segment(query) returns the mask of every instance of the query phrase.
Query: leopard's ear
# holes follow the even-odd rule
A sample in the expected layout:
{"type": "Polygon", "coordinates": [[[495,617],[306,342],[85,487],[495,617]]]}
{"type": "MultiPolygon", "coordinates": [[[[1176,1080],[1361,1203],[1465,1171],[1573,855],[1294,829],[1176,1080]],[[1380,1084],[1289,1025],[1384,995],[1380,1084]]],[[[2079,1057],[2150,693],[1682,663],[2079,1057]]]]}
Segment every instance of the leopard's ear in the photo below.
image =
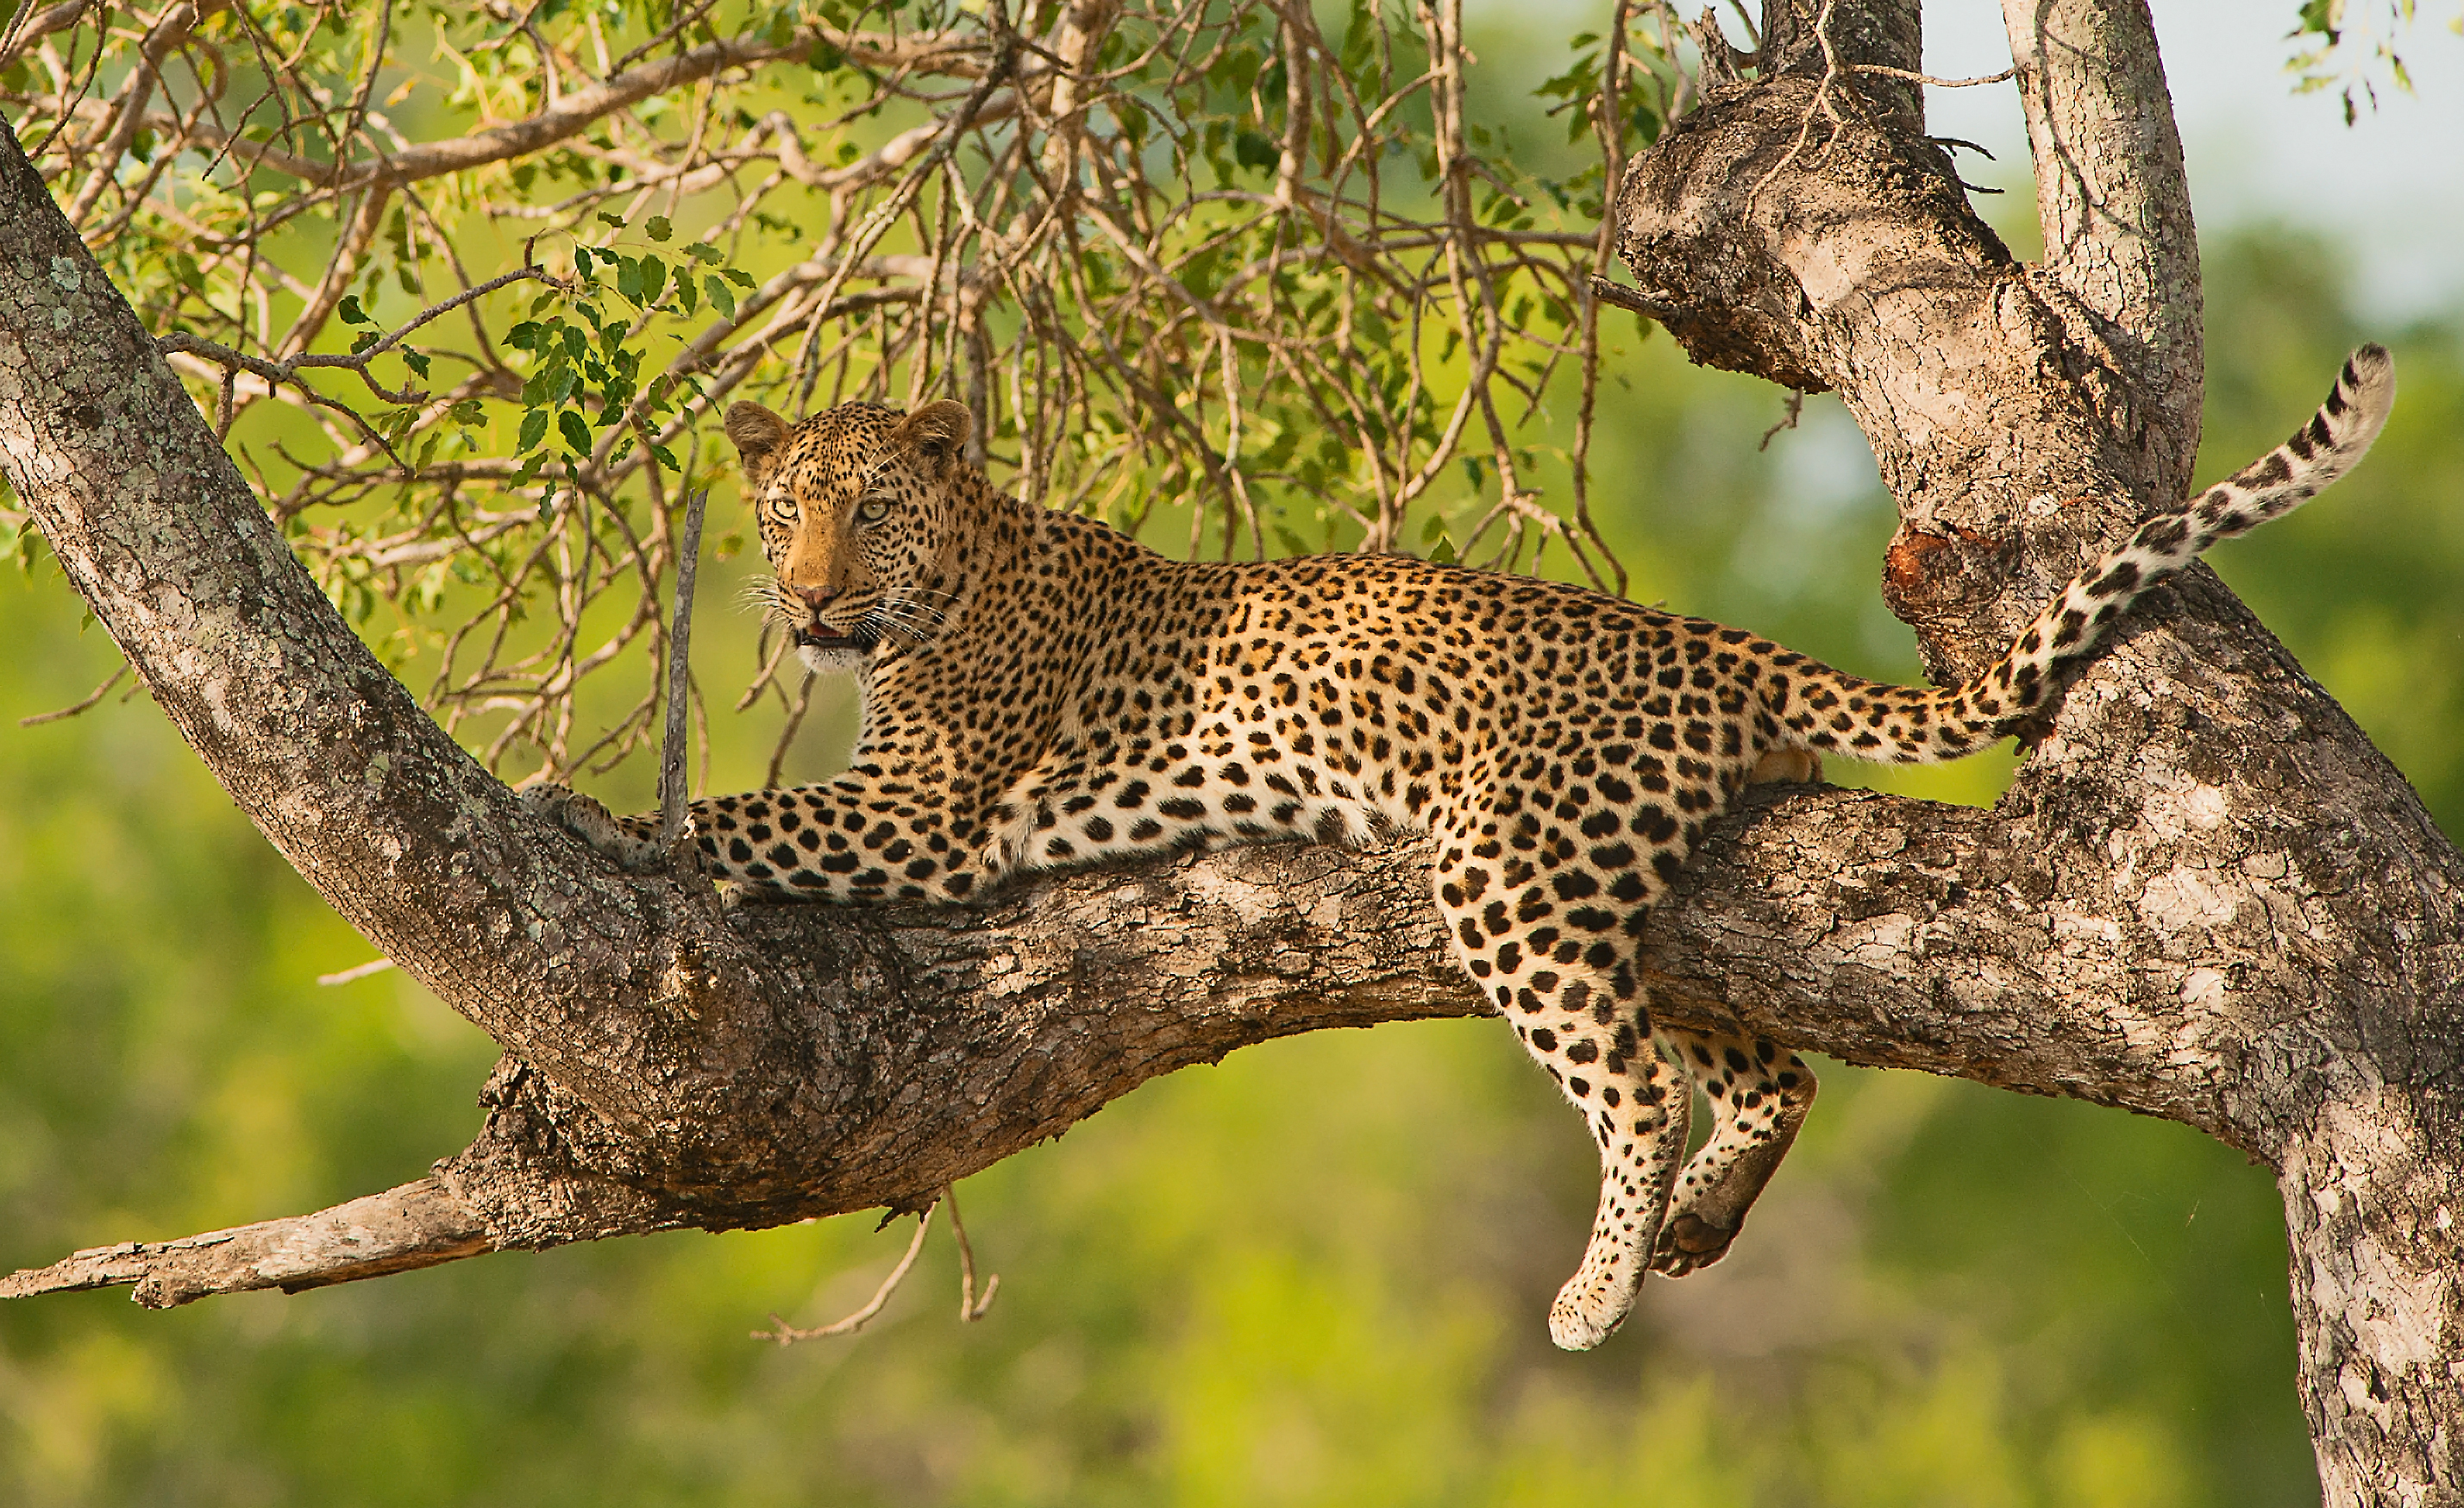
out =
{"type": "Polygon", "coordinates": [[[722,430],[737,450],[749,494],[759,490],[779,460],[791,430],[787,422],[774,412],[753,402],[737,402],[727,410],[722,430]]]}
{"type": "Polygon", "coordinates": [[[963,454],[973,429],[972,413],[963,404],[944,400],[931,403],[907,415],[898,425],[893,436],[894,445],[913,450],[924,462],[928,473],[936,478],[946,474],[953,462],[963,454]]]}

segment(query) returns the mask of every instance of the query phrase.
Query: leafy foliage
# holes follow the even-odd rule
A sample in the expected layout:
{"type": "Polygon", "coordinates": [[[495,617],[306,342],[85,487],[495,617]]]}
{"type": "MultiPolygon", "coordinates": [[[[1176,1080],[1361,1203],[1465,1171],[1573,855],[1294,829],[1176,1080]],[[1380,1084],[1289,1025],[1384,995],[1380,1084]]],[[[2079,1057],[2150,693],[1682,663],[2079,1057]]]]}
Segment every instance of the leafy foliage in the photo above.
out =
{"type": "MultiPolygon", "coordinates": [[[[623,760],[653,727],[664,629],[655,604],[682,493],[726,469],[710,420],[747,395],[782,408],[957,397],[977,413],[979,459],[1025,496],[1224,555],[1437,543],[1484,562],[1560,566],[1614,589],[1623,575],[1590,519],[1584,487],[1599,344],[1591,277],[1607,266],[1603,188],[1675,103],[1666,8],[1624,7],[1541,92],[1590,154],[1544,175],[1500,125],[1473,120],[1460,0],[814,0],[745,9],[663,0],[363,7],[243,1],[145,15],[73,4],[41,11],[0,44],[0,87],[42,172],[198,392],[327,590],[495,763],[559,777],[623,760]]],[[[787,696],[774,641],[745,696],[787,696]]]]}
{"type": "MultiPolygon", "coordinates": [[[[2361,102],[2375,106],[2380,78],[2409,94],[2413,83],[2398,47],[2398,36],[2417,20],[2418,0],[2365,0],[2357,7],[2348,0],[2301,0],[2296,26],[2286,38],[2297,46],[2286,65],[2304,93],[2331,89],[2340,92],[2348,127],[2358,117],[2361,102]]],[[[2449,29],[2464,35],[2464,7],[2459,7],[2449,29]]]]}

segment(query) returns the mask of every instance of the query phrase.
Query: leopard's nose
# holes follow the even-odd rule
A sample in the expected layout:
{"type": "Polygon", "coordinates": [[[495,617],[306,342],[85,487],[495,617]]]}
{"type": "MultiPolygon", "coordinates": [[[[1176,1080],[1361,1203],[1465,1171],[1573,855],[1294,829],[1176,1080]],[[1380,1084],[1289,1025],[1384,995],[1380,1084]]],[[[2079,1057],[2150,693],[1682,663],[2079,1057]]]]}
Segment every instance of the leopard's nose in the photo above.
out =
{"type": "Polygon", "coordinates": [[[816,615],[840,594],[837,589],[818,587],[796,587],[789,588],[797,598],[805,604],[809,610],[816,615]]]}

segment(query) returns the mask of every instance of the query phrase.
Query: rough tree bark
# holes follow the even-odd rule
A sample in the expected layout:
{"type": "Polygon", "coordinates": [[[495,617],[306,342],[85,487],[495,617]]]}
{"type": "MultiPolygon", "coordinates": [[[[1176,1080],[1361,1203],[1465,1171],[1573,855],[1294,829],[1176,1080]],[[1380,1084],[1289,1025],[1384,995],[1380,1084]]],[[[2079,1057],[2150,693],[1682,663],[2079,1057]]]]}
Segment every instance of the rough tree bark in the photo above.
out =
{"type": "MultiPolygon", "coordinates": [[[[449,740],[350,633],[284,546],[188,399],[0,127],[0,459],[71,576],[155,696],[254,822],[355,926],[504,1047],[481,1137],[420,1182],[296,1220],[91,1252],[0,1281],[0,1297],[127,1283],[151,1306],[255,1287],[305,1288],[496,1251],[689,1226],[719,1231],[929,1199],[934,1190],[1067,1126],[1148,1077],[1279,1034],[1482,1009],[1448,962],[1426,895],[1424,850],[1258,849],[1045,881],[980,910],[727,908],[696,878],[626,876],[538,821],[449,740]]],[[[2209,572],[2156,594],[2069,696],[2003,802],[1990,812],[1831,789],[1764,797],[1717,830],[1655,928],[1654,1004],[1672,1022],[1758,1032],[1859,1063],[1909,1067],[2124,1107],[2191,1124],[2277,1167],[2287,1205],[2304,1398],[2331,1503],[2464,1504],[2464,1305],[2454,1217],[2464,1196],[2464,865],[2395,770],[2209,572]]],[[[1700,107],[1632,165],[1619,197],[1620,253],[1648,303],[1697,359],[1845,398],[1903,510],[1883,585],[1940,675],[1972,670],[2103,542],[2187,488],[2198,427],[2199,288],[2188,198],[2152,33],[2141,0],[2004,0],[2037,165],[2047,259],[2022,266],[1972,214],[1906,80],[1860,69],[1918,66],[1916,0],[1833,0],[1826,37],[1802,0],[1773,5],[1751,77],[1714,68],[1700,107]]]]}

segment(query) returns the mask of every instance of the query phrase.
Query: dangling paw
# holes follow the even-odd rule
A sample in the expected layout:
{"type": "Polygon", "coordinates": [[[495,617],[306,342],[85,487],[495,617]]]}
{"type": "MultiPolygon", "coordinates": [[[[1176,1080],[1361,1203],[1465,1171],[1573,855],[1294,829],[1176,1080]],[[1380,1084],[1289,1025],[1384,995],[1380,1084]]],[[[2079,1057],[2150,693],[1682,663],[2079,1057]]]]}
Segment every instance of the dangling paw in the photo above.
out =
{"type": "Polygon", "coordinates": [[[1616,1271],[1620,1264],[1599,1260],[1594,1252],[1561,1289],[1550,1310],[1550,1330],[1552,1342],[1561,1349],[1579,1352],[1594,1349],[1615,1332],[1631,1311],[1639,1283],[1616,1271]]]}
{"type": "Polygon", "coordinates": [[[1742,1226],[1721,1227],[1692,1212],[1674,1212],[1661,1230],[1650,1270],[1670,1277],[1681,1277],[1720,1261],[1727,1253],[1742,1226]]]}
{"type": "Polygon", "coordinates": [[[558,785],[539,785],[520,791],[521,801],[535,814],[559,826],[586,846],[628,873],[645,873],[663,867],[668,854],[657,840],[654,825],[646,825],[642,819],[618,820],[596,799],[558,785]]]}
{"type": "Polygon", "coordinates": [[[1599,1345],[1617,1328],[1630,1309],[1630,1301],[1614,1301],[1599,1293],[1581,1291],[1579,1279],[1569,1282],[1560,1292],[1550,1313],[1551,1341],[1560,1349],[1576,1352],[1587,1351],[1599,1345]]]}

